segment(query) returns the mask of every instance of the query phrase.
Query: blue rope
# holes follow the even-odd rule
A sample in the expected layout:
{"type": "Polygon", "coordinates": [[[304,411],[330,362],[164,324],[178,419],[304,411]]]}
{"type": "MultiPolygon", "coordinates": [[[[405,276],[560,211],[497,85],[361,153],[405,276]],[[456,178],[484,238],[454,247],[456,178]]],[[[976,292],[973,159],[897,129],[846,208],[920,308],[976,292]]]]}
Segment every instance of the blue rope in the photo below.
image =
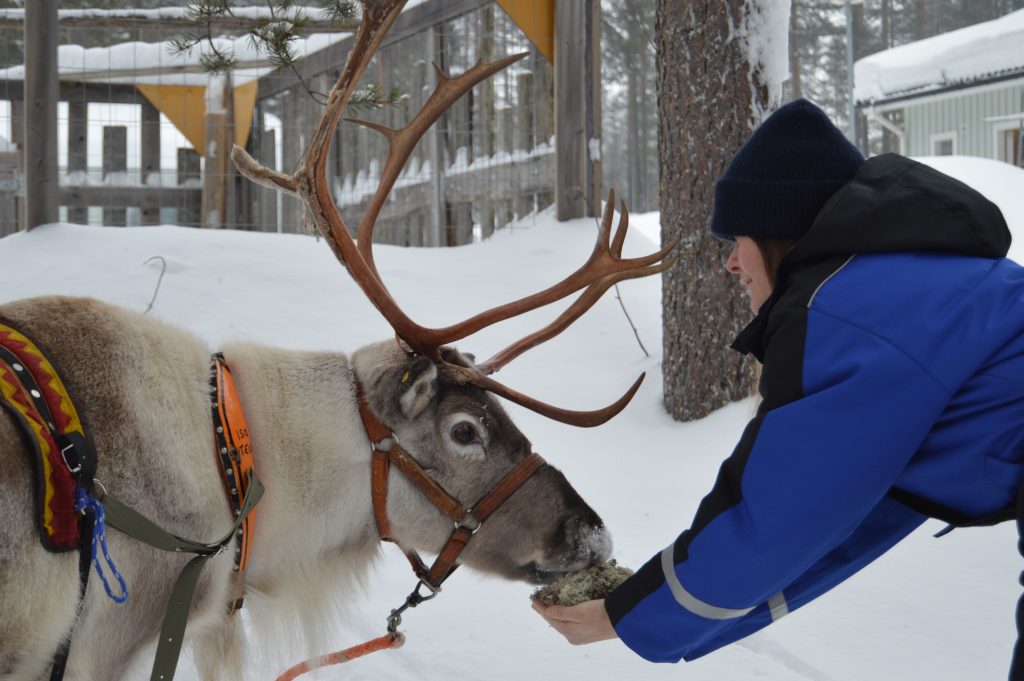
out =
{"type": "Polygon", "coordinates": [[[74,509],[78,513],[90,509],[94,515],[93,532],[91,543],[91,556],[95,564],[96,571],[103,583],[108,596],[117,603],[123,603],[128,599],[127,584],[117,569],[109,554],[105,534],[105,516],[103,507],[100,501],[87,495],[84,489],[80,485],[76,490],[74,509]],[[118,582],[121,592],[120,596],[114,594],[108,582],[97,553],[97,542],[102,550],[103,557],[111,572],[118,582]]]}

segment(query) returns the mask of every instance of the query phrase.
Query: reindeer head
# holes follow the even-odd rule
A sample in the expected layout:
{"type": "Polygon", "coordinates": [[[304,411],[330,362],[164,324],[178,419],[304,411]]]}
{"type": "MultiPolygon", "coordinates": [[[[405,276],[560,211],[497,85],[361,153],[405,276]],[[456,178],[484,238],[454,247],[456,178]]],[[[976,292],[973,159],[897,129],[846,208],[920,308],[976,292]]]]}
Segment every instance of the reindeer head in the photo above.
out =
{"type": "MultiPolygon", "coordinates": [[[[570,411],[546,404],[495,381],[491,375],[520,354],[560,333],[595,303],[616,282],[662,272],[672,264],[663,260],[676,243],[634,260],[620,257],[629,219],[623,202],[615,238],[610,234],[616,198],[611,193],[592,254],[578,270],[548,289],[491,309],[442,329],[419,326],[397,305],[376,269],[372,249],[372,234],[378,214],[419,138],[459,97],[477,83],[526,55],[514,55],[488,64],[479,63],[459,76],[448,76],[436,64],[438,88],[406,126],[395,130],[372,122],[352,120],[384,135],[390,144],[378,188],[352,238],[331,196],[326,170],[328,149],[344,108],[377,47],[405,4],[403,0],[364,0],[363,18],[352,50],[309,145],[301,168],[291,176],[265,169],[237,146],[231,155],[241,173],[261,184],[297,195],[304,201],[313,224],[370,300],[394,328],[398,341],[368,346],[353,356],[358,381],[370,408],[408,450],[406,474],[421,478],[421,488],[433,491],[459,527],[458,515],[491,489],[507,492],[509,476],[515,478],[516,492],[502,493],[500,505],[490,508],[493,495],[482,502],[491,518],[477,540],[457,548],[465,562],[508,577],[542,581],[609,556],[611,544],[600,520],[553,467],[542,463],[491,394],[499,395],[553,419],[579,426],[599,426],[623,409],[639,387],[642,377],[615,403],[595,411],[570,411]],[[448,346],[482,329],[582,291],[577,300],[549,325],[516,342],[478,366],[448,346]]],[[[453,525],[414,492],[400,497],[419,501],[391,510],[396,519],[394,534],[399,542],[437,552],[453,525]]]]}
{"type": "MultiPolygon", "coordinates": [[[[457,382],[444,374],[433,361],[421,356],[409,355],[391,340],[361,348],[353,356],[353,364],[368,405],[433,481],[467,508],[483,497],[533,452],[530,443],[494,397],[475,385],[457,382]]],[[[489,517],[459,557],[459,561],[482,571],[537,583],[551,580],[562,573],[577,570],[610,557],[611,539],[600,518],[579,496],[559,471],[545,463],[489,517]]],[[[403,476],[394,477],[386,504],[393,537],[399,545],[439,554],[452,533],[453,520],[440,512],[403,476]]],[[[453,349],[444,348],[441,353],[446,362],[469,369],[473,362],[453,349]]]]}

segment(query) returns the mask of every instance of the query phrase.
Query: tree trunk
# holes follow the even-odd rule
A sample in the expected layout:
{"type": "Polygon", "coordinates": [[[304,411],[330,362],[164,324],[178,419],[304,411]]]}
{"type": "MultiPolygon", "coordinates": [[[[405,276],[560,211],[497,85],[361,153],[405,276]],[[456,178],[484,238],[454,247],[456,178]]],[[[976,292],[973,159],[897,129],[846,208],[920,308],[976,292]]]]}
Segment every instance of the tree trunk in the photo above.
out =
{"type": "Polygon", "coordinates": [[[674,250],[675,264],[663,276],[664,376],[665,406],[675,419],[697,420],[729,402],[746,397],[753,392],[753,365],[728,347],[751,316],[748,300],[736,281],[723,269],[729,246],[718,242],[708,232],[715,182],[755,125],[752,96],[755,91],[759,110],[768,109],[768,90],[759,85],[752,91],[749,63],[738,42],[730,39],[735,26],[742,25],[744,3],[724,3],[711,0],[657,0],[656,35],[659,112],[660,203],[663,244],[680,236],[680,245],[674,250]]]}
{"type": "Polygon", "coordinates": [[[790,11],[789,36],[789,46],[788,50],[790,73],[790,90],[792,99],[797,99],[802,97],[802,90],[800,69],[798,31],[798,4],[797,0],[792,0],[790,11]]]}
{"type": "Polygon", "coordinates": [[[629,141],[629,165],[627,202],[630,207],[640,206],[642,193],[642,183],[641,178],[645,170],[641,165],[640,143],[639,136],[640,127],[639,116],[639,104],[643,94],[639,91],[638,75],[635,69],[630,68],[627,73],[627,137],[629,141]]]}

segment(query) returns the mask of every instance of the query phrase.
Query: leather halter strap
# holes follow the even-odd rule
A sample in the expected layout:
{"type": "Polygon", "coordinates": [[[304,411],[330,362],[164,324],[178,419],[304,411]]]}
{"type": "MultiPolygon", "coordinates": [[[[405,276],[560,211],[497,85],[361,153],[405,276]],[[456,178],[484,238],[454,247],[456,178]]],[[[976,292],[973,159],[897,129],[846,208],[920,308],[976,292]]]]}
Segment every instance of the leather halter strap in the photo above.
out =
{"type": "Polygon", "coordinates": [[[357,381],[357,397],[360,414],[373,449],[371,490],[376,524],[381,539],[398,545],[392,534],[386,507],[389,471],[392,464],[407,476],[439,510],[454,521],[455,528],[432,566],[428,568],[415,551],[402,548],[420,581],[432,591],[439,591],[442,583],[457,567],[457,558],[484,521],[522,486],[546,462],[538,453],[531,453],[513,469],[473,506],[466,507],[434,481],[412,457],[402,448],[393,432],[377,418],[368,405],[361,387],[357,381]]]}
{"type": "MultiPolygon", "coordinates": [[[[239,515],[249,488],[250,475],[254,469],[253,452],[246,420],[230,369],[221,352],[211,356],[211,405],[214,428],[214,446],[229,506],[235,518],[239,515]]],[[[244,603],[245,573],[249,560],[257,513],[253,510],[243,520],[235,538],[234,587],[227,606],[228,616],[233,615],[244,603]]]]}

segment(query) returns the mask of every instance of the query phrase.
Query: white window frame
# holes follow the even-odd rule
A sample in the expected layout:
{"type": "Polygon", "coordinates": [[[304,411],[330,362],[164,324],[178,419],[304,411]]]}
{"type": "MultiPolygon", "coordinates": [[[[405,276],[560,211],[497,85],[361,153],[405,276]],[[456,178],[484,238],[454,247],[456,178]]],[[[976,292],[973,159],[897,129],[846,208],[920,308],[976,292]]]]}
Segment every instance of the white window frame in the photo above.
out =
{"type": "Polygon", "coordinates": [[[930,136],[930,156],[938,156],[936,146],[938,142],[952,141],[952,155],[957,155],[957,146],[958,132],[954,130],[941,133],[934,134],[930,136]]]}
{"type": "MultiPolygon", "coordinates": [[[[1001,133],[1010,130],[1022,128],[1022,121],[1018,120],[996,122],[993,127],[993,137],[992,158],[996,160],[1001,160],[999,155],[1001,150],[1001,133]]],[[[1024,144],[1024,132],[1022,136],[1021,144],[1024,144]]]]}

